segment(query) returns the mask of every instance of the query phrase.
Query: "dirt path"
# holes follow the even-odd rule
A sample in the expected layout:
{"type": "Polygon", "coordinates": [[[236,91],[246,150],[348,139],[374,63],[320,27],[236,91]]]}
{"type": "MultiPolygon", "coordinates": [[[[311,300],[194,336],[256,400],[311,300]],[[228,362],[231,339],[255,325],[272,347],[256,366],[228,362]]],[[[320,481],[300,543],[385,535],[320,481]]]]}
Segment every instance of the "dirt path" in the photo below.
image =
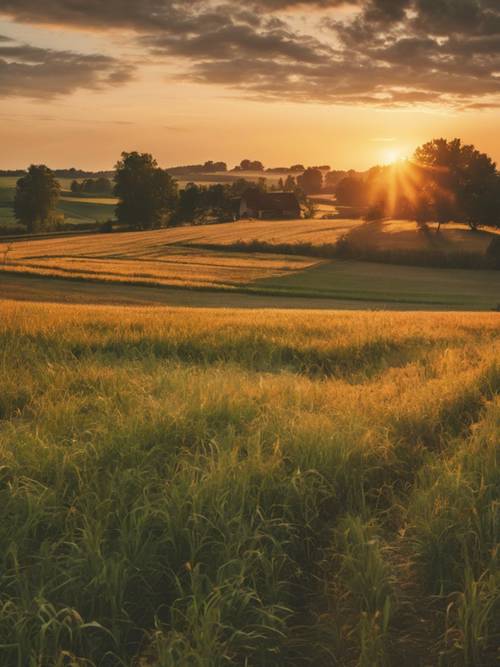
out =
{"type": "Polygon", "coordinates": [[[399,309],[398,304],[386,304],[318,298],[283,297],[235,293],[202,291],[191,289],[179,289],[163,287],[127,285],[111,283],[88,282],[45,277],[44,278],[0,273],[0,299],[64,303],[120,305],[181,306],[200,308],[264,308],[354,310],[371,308],[382,309],[386,308],[399,309]]]}

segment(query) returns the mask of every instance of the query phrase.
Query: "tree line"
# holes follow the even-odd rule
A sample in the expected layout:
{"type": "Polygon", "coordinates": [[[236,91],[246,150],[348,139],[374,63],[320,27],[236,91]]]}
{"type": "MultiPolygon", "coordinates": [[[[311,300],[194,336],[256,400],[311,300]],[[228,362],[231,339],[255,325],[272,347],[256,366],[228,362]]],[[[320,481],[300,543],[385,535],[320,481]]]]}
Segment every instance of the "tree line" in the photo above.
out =
{"type": "MultiPolygon", "coordinates": [[[[116,210],[116,221],[121,225],[129,228],[144,229],[195,222],[202,223],[210,219],[225,221],[233,220],[236,215],[236,200],[250,187],[267,190],[266,178],[259,178],[255,184],[243,178],[224,184],[213,184],[206,186],[189,183],[180,191],[176,179],[167,170],[160,168],[151,154],[125,151],[115,166],[113,184],[107,178],[85,179],[82,183],[75,180],[70,184],[72,194],[89,193],[113,193],[118,199],[116,210]]],[[[62,189],[53,172],[46,165],[31,165],[26,174],[17,181],[14,205],[15,215],[30,233],[51,229],[56,218],[55,213],[62,189]]],[[[295,193],[299,201],[304,204],[306,215],[308,210],[305,191],[310,189],[310,174],[307,170],[296,178],[289,174],[285,183],[281,182],[277,187],[295,193]]]]}
{"type": "MultiPolygon", "coordinates": [[[[338,203],[352,206],[365,207],[369,218],[397,217],[441,224],[452,221],[466,223],[472,228],[483,226],[500,226],[500,176],[492,159],[471,145],[462,144],[460,140],[435,139],[417,149],[412,159],[403,165],[375,167],[363,174],[328,171],[338,203]]],[[[131,228],[146,229],[189,222],[202,222],[210,218],[225,220],[234,219],[234,201],[249,187],[267,188],[266,178],[259,178],[257,184],[240,179],[228,184],[216,184],[205,186],[189,183],[180,192],[176,180],[168,171],[159,167],[155,159],[148,153],[124,152],[114,168],[113,186],[107,178],[87,179],[71,187],[73,192],[112,192],[118,199],[116,218],[118,223],[131,228]]],[[[31,232],[49,228],[60,196],[61,188],[53,172],[44,165],[31,165],[26,174],[17,181],[14,205],[16,218],[31,232]]],[[[290,174],[278,181],[277,189],[294,193],[307,211],[307,195],[321,191],[326,181],[322,167],[311,167],[294,176],[290,174]]]]}
{"type": "Polygon", "coordinates": [[[71,182],[70,189],[73,194],[99,194],[108,195],[112,193],[113,187],[112,181],[106,177],[100,177],[95,179],[91,178],[85,179],[81,182],[74,180],[71,182]]]}

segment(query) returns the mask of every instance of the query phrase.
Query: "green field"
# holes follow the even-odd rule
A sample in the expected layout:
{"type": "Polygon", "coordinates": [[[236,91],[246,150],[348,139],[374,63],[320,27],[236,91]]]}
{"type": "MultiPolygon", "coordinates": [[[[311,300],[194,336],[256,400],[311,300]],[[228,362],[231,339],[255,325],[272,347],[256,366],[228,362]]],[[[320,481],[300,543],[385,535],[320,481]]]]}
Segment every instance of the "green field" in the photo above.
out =
{"type": "Polygon", "coordinates": [[[426,305],[430,308],[452,307],[456,309],[489,310],[500,305],[500,272],[492,270],[488,271],[452,269],[435,269],[431,268],[391,265],[377,263],[336,260],[278,277],[256,280],[251,286],[278,294],[309,297],[316,296],[340,299],[357,299],[367,302],[394,302],[402,304],[426,305]]]}
{"type": "Polygon", "coordinates": [[[19,303],[0,301],[0,496],[0,664],[18,666],[223,667],[227,665],[381,667],[397,666],[488,667],[498,664],[500,597],[499,543],[500,319],[499,314],[346,313],[94,307],[19,303]]]}
{"type": "MultiPolygon", "coordinates": [[[[78,225],[84,223],[103,222],[114,217],[115,199],[111,197],[107,198],[103,197],[72,197],[69,191],[71,179],[58,179],[62,188],[62,193],[57,212],[64,214],[64,219],[66,223],[78,225]]],[[[17,177],[0,177],[0,226],[17,224],[12,207],[17,177]]]]}

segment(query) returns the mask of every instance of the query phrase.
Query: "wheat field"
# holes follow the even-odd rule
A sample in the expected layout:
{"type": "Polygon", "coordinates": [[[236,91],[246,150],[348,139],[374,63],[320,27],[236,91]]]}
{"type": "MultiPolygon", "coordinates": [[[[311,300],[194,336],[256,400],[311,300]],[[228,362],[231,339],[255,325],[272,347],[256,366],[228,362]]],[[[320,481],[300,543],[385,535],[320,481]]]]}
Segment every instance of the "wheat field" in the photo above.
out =
{"type": "MultiPolygon", "coordinates": [[[[235,223],[186,227],[136,232],[105,233],[0,243],[0,281],[3,272],[47,278],[60,278],[122,285],[125,293],[133,285],[200,289],[276,296],[282,298],[329,299],[387,306],[468,310],[491,310],[499,307],[500,300],[500,272],[492,270],[443,269],[426,266],[415,267],[349,260],[333,260],[310,255],[322,255],[321,248],[331,248],[349,227],[352,238],[379,238],[370,226],[350,221],[301,220],[297,221],[242,221],[235,223]]],[[[410,223],[408,229],[386,223],[385,228],[393,230],[383,234],[396,249],[403,236],[407,245],[417,233],[410,223]]],[[[485,236],[479,233],[474,237],[478,252],[485,247],[485,236]]],[[[449,235],[458,234],[454,248],[463,243],[463,232],[449,228],[449,235]]],[[[51,282],[46,280],[46,292],[50,298],[51,282]]]]}
{"type": "Polygon", "coordinates": [[[500,572],[499,568],[500,316],[494,313],[419,313],[205,310],[48,305],[0,301],[0,501],[4,512],[0,530],[0,665],[222,666],[233,665],[492,666],[499,659],[500,572]]]}

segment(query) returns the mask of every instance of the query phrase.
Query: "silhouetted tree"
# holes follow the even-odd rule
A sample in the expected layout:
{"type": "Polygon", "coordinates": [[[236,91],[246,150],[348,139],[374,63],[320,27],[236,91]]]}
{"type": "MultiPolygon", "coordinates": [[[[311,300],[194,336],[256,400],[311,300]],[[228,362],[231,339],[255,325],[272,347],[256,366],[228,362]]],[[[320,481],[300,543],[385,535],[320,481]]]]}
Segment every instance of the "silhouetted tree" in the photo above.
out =
{"type": "Polygon", "coordinates": [[[263,171],[264,167],[263,163],[257,160],[253,161],[251,160],[245,159],[240,162],[240,169],[243,171],[263,171]]]}
{"type": "Polygon", "coordinates": [[[149,154],[134,152],[123,152],[120,161],[116,164],[114,180],[115,184],[114,193],[119,199],[116,209],[118,222],[141,229],[149,229],[166,224],[177,203],[178,194],[176,181],[164,170],[158,167],[156,160],[149,154]]]}
{"type": "Polygon", "coordinates": [[[297,186],[297,184],[294,177],[290,175],[288,175],[285,181],[284,186],[284,190],[287,192],[294,192],[297,186]]]}
{"type": "Polygon", "coordinates": [[[325,176],[325,180],[324,185],[328,188],[333,188],[347,175],[345,171],[339,170],[334,170],[328,172],[325,176]]]}
{"type": "Polygon", "coordinates": [[[17,219],[26,226],[29,232],[34,232],[49,226],[60,196],[60,185],[49,168],[44,165],[30,165],[26,175],[17,181],[14,202],[14,212],[17,219]]]}
{"type": "Polygon", "coordinates": [[[243,178],[239,178],[231,184],[231,195],[234,197],[238,197],[242,195],[250,187],[255,185],[243,178]]]}
{"type": "Polygon", "coordinates": [[[104,194],[111,193],[113,188],[110,179],[103,177],[98,177],[94,182],[95,192],[104,194]]]}
{"type": "Polygon", "coordinates": [[[497,225],[500,218],[500,181],[495,164],[488,155],[479,151],[472,145],[463,145],[460,139],[435,139],[418,148],[414,155],[415,162],[423,168],[422,191],[421,195],[425,205],[426,213],[430,219],[434,218],[440,225],[450,221],[459,221],[467,223],[472,229],[484,225],[497,225]]]}
{"type": "Polygon", "coordinates": [[[359,175],[348,175],[339,181],[335,189],[336,199],[339,204],[349,206],[364,206],[367,204],[368,196],[368,188],[364,179],[359,175]]]}
{"type": "Polygon", "coordinates": [[[300,188],[307,194],[317,193],[321,191],[323,182],[323,177],[322,173],[319,169],[313,168],[307,168],[302,175],[297,176],[297,183],[300,188]]]}
{"type": "Polygon", "coordinates": [[[195,218],[200,205],[201,195],[201,188],[194,183],[189,182],[183,190],[180,191],[176,216],[179,221],[186,222],[192,222],[195,218]]]}
{"type": "Polygon", "coordinates": [[[71,182],[70,189],[73,194],[76,194],[80,192],[80,185],[78,181],[74,180],[71,182]]]}

